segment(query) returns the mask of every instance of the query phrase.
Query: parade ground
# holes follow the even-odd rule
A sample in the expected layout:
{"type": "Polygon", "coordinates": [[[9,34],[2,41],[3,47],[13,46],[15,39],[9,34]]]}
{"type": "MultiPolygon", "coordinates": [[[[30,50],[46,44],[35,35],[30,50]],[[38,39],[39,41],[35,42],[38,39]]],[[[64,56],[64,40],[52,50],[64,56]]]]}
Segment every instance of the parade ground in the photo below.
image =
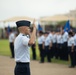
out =
{"type": "MultiPolygon", "coordinates": [[[[39,61],[33,61],[32,59],[30,64],[31,70],[31,75],[76,75],[76,67],[74,68],[68,68],[68,65],[60,64],[52,63],[48,63],[46,62],[42,64],[43,63],[39,63],[39,61]]],[[[15,63],[14,59],[11,58],[7,56],[0,56],[0,75],[14,75],[14,71],[15,63]]]]}

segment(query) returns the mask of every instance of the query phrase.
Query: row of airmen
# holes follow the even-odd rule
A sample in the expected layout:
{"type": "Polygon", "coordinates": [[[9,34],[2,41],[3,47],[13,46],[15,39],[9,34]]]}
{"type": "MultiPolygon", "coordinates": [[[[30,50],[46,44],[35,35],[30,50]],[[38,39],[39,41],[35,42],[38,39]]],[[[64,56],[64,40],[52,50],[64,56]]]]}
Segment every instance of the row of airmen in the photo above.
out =
{"type": "Polygon", "coordinates": [[[76,63],[76,34],[73,34],[75,33],[71,31],[69,32],[62,30],[57,32],[53,31],[49,32],[51,33],[46,32],[44,33],[41,31],[39,32],[38,43],[40,54],[41,59],[40,60],[41,63],[45,63],[44,62],[45,57],[47,57],[48,62],[51,62],[51,58],[56,57],[54,58],[68,61],[69,60],[68,55],[70,55],[71,62],[71,66],[69,67],[75,67],[76,63]]]}

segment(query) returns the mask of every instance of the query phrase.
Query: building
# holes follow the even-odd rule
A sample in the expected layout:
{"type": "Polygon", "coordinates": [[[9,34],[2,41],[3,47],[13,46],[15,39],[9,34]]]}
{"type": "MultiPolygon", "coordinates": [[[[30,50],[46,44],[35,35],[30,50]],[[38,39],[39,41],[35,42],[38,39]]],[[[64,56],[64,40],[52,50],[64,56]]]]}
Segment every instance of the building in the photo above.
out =
{"type": "Polygon", "coordinates": [[[66,16],[70,17],[74,17],[74,19],[71,23],[73,27],[76,27],[76,8],[75,10],[71,10],[69,13],[65,14],[66,16]]]}

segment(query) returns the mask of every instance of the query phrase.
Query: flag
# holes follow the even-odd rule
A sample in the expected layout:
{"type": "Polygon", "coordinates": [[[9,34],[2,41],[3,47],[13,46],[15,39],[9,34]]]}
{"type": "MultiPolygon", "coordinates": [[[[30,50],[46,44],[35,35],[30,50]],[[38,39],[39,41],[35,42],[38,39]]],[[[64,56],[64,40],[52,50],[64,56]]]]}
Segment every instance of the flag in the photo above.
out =
{"type": "Polygon", "coordinates": [[[43,30],[40,24],[38,22],[38,31],[42,31],[43,30]]]}
{"type": "Polygon", "coordinates": [[[70,21],[68,20],[65,25],[64,27],[64,31],[65,31],[69,32],[70,30],[70,21]]]}
{"type": "Polygon", "coordinates": [[[9,25],[8,24],[7,30],[8,36],[10,32],[10,28],[11,29],[9,25]]]}

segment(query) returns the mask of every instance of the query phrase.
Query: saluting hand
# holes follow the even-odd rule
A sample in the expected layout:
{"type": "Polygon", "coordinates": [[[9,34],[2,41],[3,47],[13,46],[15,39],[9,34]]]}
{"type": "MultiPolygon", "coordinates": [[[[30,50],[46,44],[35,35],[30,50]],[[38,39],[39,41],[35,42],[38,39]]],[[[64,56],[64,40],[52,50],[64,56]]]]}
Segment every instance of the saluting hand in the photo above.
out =
{"type": "Polygon", "coordinates": [[[33,24],[33,28],[36,28],[36,23],[35,25],[36,20],[34,18],[33,24]]]}

